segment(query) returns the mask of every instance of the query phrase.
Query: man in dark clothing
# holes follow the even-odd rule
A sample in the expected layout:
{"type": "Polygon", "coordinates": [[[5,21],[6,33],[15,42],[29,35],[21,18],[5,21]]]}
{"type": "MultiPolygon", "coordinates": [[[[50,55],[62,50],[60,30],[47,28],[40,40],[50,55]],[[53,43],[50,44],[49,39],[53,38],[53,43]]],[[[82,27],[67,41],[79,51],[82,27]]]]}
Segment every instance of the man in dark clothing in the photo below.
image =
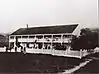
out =
{"type": "Polygon", "coordinates": [[[17,52],[17,47],[15,47],[15,52],[17,52]]]}
{"type": "Polygon", "coordinates": [[[23,48],[23,53],[26,54],[26,47],[23,48]]]}

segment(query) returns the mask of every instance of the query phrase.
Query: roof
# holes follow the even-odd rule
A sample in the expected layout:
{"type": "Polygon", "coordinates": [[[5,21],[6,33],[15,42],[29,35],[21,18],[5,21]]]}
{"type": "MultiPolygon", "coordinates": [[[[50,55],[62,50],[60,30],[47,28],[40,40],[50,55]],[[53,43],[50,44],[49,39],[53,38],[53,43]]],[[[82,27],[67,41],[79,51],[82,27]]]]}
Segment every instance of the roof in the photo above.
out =
{"type": "Polygon", "coordinates": [[[55,26],[51,26],[39,27],[23,28],[21,28],[12,33],[11,35],[22,35],[35,34],[52,34],[65,33],[72,33],[78,25],[79,24],[75,24],[71,25],[63,25],[57,26],[59,25],[55,26]]]}

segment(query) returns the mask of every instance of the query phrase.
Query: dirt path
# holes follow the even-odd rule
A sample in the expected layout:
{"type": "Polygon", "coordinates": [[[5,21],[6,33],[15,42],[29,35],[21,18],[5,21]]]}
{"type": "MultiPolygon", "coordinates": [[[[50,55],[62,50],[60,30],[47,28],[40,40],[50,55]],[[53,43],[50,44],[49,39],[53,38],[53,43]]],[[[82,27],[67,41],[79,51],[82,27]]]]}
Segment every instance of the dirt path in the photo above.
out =
{"type": "Polygon", "coordinates": [[[68,70],[64,70],[66,71],[61,74],[71,74],[76,71],[82,67],[83,67],[88,64],[88,63],[92,61],[92,59],[88,59],[84,62],[83,62],[77,66],[76,66],[73,68],[68,70]]]}

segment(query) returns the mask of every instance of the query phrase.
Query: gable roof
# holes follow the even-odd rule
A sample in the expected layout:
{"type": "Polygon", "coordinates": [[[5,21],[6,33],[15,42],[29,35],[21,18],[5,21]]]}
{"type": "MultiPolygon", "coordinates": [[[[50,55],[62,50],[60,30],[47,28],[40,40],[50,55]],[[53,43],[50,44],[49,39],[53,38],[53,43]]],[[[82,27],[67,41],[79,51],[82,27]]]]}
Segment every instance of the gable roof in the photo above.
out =
{"type": "Polygon", "coordinates": [[[12,33],[11,35],[22,35],[35,34],[52,34],[65,33],[72,33],[78,25],[79,24],[75,24],[73,25],[67,25],[53,26],[39,27],[23,28],[21,28],[12,33]]]}

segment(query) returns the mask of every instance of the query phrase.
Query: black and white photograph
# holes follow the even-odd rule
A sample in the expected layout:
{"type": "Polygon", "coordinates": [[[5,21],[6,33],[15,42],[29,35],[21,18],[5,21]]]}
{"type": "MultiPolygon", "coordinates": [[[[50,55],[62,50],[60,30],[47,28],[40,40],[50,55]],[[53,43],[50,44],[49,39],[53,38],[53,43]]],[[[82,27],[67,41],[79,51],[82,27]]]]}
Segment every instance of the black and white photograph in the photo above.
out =
{"type": "Polygon", "coordinates": [[[0,74],[6,74],[4,73],[15,74],[19,73],[26,74],[99,74],[99,34],[98,13],[98,0],[0,0],[0,74]]]}

